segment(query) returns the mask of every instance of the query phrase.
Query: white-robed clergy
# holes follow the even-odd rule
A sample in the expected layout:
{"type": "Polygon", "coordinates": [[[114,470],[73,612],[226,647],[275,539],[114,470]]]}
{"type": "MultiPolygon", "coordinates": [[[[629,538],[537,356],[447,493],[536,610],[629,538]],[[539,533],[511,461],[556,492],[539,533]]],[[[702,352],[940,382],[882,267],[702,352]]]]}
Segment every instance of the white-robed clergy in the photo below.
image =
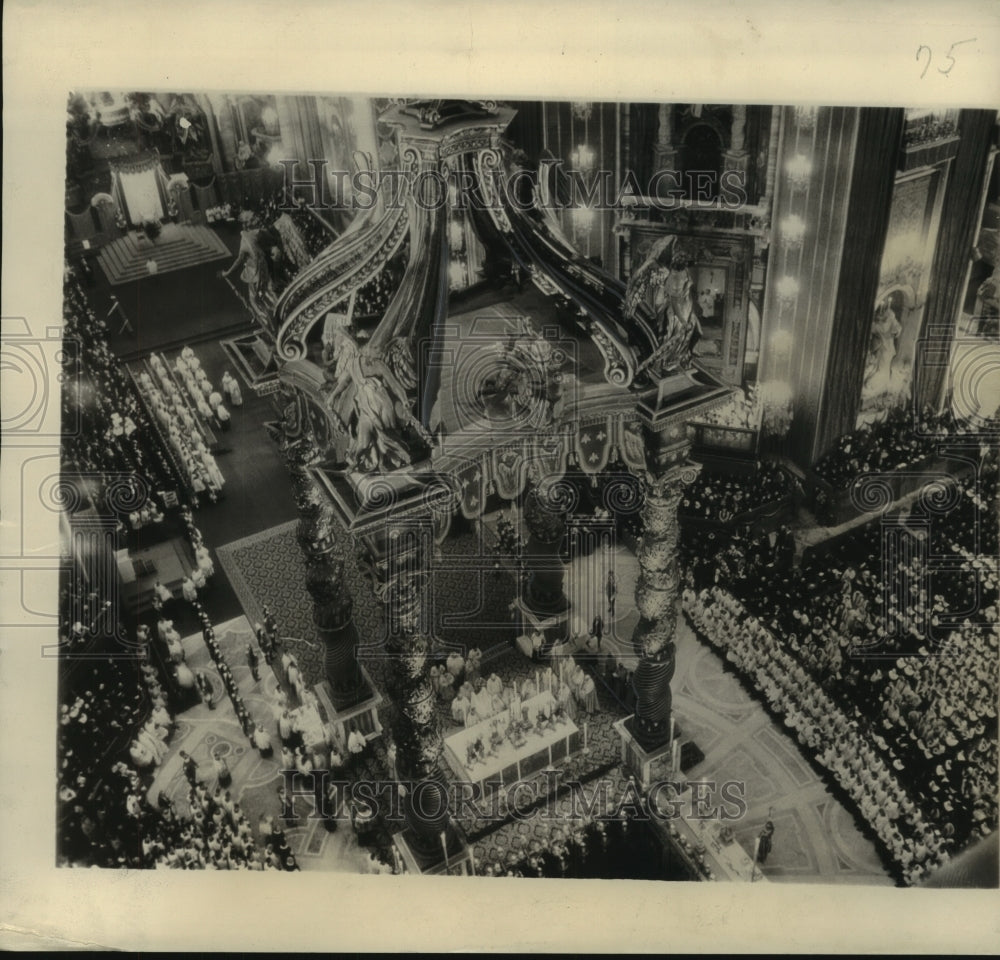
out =
{"type": "Polygon", "coordinates": [[[161,602],[167,602],[173,599],[173,593],[159,581],[154,584],[154,591],[161,602]]]}
{"type": "Polygon", "coordinates": [[[189,574],[182,582],[181,586],[183,598],[190,603],[196,603],[198,599],[197,589],[193,580],[189,574]]]}
{"type": "Polygon", "coordinates": [[[237,407],[242,406],[243,401],[241,391],[237,381],[228,370],[224,374],[221,383],[222,389],[229,400],[231,406],[237,407]]]}
{"type": "Polygon", "coordinates": [[[197,548],[195,552],[198,568],[205,578],[211,578],[214,574],[214,564],[207,548],[202,545],[197,548]]]}

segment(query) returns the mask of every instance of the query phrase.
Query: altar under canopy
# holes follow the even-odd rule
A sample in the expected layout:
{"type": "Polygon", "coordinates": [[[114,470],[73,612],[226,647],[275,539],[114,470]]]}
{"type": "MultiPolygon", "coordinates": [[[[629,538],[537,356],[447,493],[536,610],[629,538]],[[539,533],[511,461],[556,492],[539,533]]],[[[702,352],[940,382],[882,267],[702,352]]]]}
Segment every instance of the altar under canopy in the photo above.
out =
{"type": "MultiPolygon", "coordinates": [[[[487,718],[448,737],[444,743],[444,753],[455,775],[463,781],[484,785],[488,782],[509,786],[538,772],[548,765],[563,759],[581,747],[580,729],[566,716],[554,720],[540,730],[533,726],[523,734],[523,742],[513,743],[505,733],[510,722],[510,713],[506,710],[500,714],[487,718]],[[478,740],[482,741],[485,756],[478,760],[469,761],[469,748],[478,740]],[[502,743],[493,749],[490,741],[495,730],[503,737],[502,743]]],[[[551,716],[557,704],[550,691],[543,692],[521,703],[521,716],[532,726],[541,710],[551,716]]]]}

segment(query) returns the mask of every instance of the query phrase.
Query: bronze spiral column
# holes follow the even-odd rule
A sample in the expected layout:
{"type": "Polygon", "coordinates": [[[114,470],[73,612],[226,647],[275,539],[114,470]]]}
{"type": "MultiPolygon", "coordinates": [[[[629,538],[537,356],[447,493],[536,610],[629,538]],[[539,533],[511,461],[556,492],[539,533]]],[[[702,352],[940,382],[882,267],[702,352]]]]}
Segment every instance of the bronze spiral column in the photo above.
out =
{"type": "Polygon", "coordinates": [[[300,516],[296,534],[306,567],[306,585],[313,602],[313,619],[317,634],[324,646],[324,670],[334,706],[341,710],[362,701],[370,693],[357,659],[358,632],[353,619],[353,600],[346,582],[344,561],[335,555],[335,534],[338,524],[326,499],[317,487],[309,468],[321,460],[321,452],[311,432],[305,427],[300,398],[294,398],[286,405],[278,436],[292,482],[292,491],[300,516]]]}
{"type": "Polygon", "coordinates": [[[396,549],[382,566],[384,580],[377,586],[385,604],[386,630],[385,652],[388,658],[387,685],[393,707],[390,722],[396,752],[396,770],[402,789],[401,808],[405,819],[407,841],[414,854],[429,861],[440,860],[442,832],[451,848],[455,838],[449,828],[449,793],[441,768],[443,741],[436,709],[436,693],[429,675],[429,659],[432,652],[432,638],[422,622],[422,597],[428,572],[422,567],[428,559],[420,545],[410,546],[397,542],[412,534],[403,533],[396,541],[396,549]]]}
{"type": "Polygon", "coordinates": [[[640,619],[633,632],[633,648],[639,662],[632,680],[637,705],[629,728],[639,745],[649,752],[669,741],[672,698],[670,685],[675,669],[675,634],[678,611],[679,586],[677,506],[683,494],[683,486],[696,477],[698,468],[689,463],[656,475],[647,473],[643,478],[644,500],[641,515],[644,528],[637,556],[641,569],[634,593],[640,619]]]}

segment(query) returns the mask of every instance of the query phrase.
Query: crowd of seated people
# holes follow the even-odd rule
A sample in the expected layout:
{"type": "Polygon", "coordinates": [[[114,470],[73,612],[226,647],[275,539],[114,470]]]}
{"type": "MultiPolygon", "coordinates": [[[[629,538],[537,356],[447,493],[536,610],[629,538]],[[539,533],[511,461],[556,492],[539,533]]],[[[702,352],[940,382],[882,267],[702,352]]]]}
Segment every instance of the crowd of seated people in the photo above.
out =
{"type": "Polygon", "coordinates": [[[695,529],[686,529],[679,546],[682,565],[691,572],[694,582],[700,585],[719,583],[731,585],[738,591],[743,584],[761,583],[791,586],[796,546],[794,535],[788,525],[782,524],[778,529],[767,532],[754,533],[752,528],[742,525],[730,531],[695,529]]]}
{"type": "Polygon", "coordinates": [[[684,608],[699,632],[762,692],[772,710],[779,715],[811,756],[831,773],[875,833],[908,884],[917,883],[951,856],[956,844],[939,825],[928,819],[908,792],[899,773],[861,731],[857,720],[842,709],[786,650],[780,640],[730,594],[718,587],[704,588],[698,592],[688,585],[683,591],[684,608]]]}
{"type": "Polygon", "coordinates": [[[834,449],[815,464],[814,472],[838,490],[847,490],[859,476],[876,473],[903,470],[935,455],[943,440],[962,436],[974,428],[947,412],[935,414],[927,410],[915,421],[912,412],[904,407],[889,413],[884,420],[864,426],[839,438],[834,449]]]}
{"type": "MultiPolygon", "coordinates": [[[[189,346],[185,346],[173,364],[178,378],[183,382],[190,398],[190,402],[203,420],[228,431],[230,416],[225,406],[223,394],[210,381],[193,349],[189,346]]],[[[226,400],[232,402],[239,390],[237,384],[235,394],[233,388],[235,382],[227,371],[223,378],[222,387],[226,400]]],[[[235,405],[240,406],[241,396],[235,405]]]]}
{"type": "Polygon", "coordinates": [[[685,488],[678,508],[679,516],[713,520],[723,523],[727,523],[740,515],[789,496],[793,491],[793,483],[790,477],[774,463],[758,462],[753,472],[745,475],[713,472],[703,469],[695,480],[685,488]]]}
{"type": "MultiPolygon", "coordinates": [[[[539,878],[610,879],[626,876],[636,879],[661,879],[660,859],[649,855],[650,846],[656,842],[649,834],[649,823],[638,820],[626,808],[616,812],[611,804],[607,811],[596,816],[584,815],[566,824],[556,824],[542,817],[531,836],[515,846],[502,858],[494,856],[486,859],[478,868],[480,875],[496,877],[539,878]]],[[[706,876],[709,872],[694,864],[706,876]]]]}
{"type": "Polygon", "coordinates": [[[808,557],[800,569],[783,562],[752,563],[752,544],[738,533],[727,543],[711,534],[695,543],[686,535],[684,549],[693,588],[721,587],[761,620],[810,679],[853,716],[863,737],[893,769],[922,811],[957,848],[998,825],[995,784],[997,761],[996,721],[998,576],[997,565],[997,468],[995,458],[987,456],[973,479],[955,478],[917,497],[890,531],[898,543],[907,540],[910,546],[887,555],[884,524],[875,523],[808,557]]]}
{"type": "Polygon", "coordinates": [[[106,591],[104,596],[96,590],[88,590],[86,585],[79,576],[72,584],[68,580],[61,585],[59,598],[60,624],[60,649],[71,656],[89,646],[98,638],[112,636],[114,632],[117,612],[106,591]]]}
{"type": "Polygon", "coordinates": [[[67,425],[62,438],[62,463],[65,471],[91,478],[85,489],[103,514],[105,505],[98,503],[112,484],[119,484],[123,476],[136,475],[144,478],[151,492],[176,489],[180,484],[179,473],[158,433],[154,430],[133,389],[127,373],[108,347],[106,320],[94,314],[72,269],[67,266],[64,277],[63,336],[63,423],[67,425]]]}
{"type": "Polygon", "coordinates": [[[760,409],[757,384],[753,383],[749,387],[747,392],[737,391],[725,404],[699,416],[698,422],[720,426],[747,429],[755,429],[759,426],[760,418],[760,409]]]}
{"type": "Polygon", "coordinates": [[[261,221],[267,225],[275,224],[284,214],[295,228],[301,242],[301,252],[291,257],[296,269],[300,269],[329,246],[335,238],[331,230],[306,208],[304,203],[288,204],[282,191],[282,195],[271,198],[262,205],[260,211],[261,221]],[[302,255],[308,256],[309,260],[302,261],[302,255]]]}
{"type": "Polygon", "coordinates": [[[59,862],[62,866],[90,867],[193,869],[276,869],[283,866],[256,847],[250,825],[229,793],[217,784],[213,793],[196,777],[190,785],[188,811],[179,810],[162,790],[154,806],[148,801],[149,780],[139,772],[146,767],[136,749],[155,751],[161,759],[173,721],[166,709],[166,699],[149,662],[143,664],[142,673],[152,711],[142,727],[142,695],[130,695],[128,681],[110,681],[114,671],[99,664],[102,712],[99,704],[87,708],[78,701],[62,712],[60,750],[65,755],[59,796],[61,804],[59,862]],[[130,748],[132,764],[107,756],[99,763],[101,740],[131,727],[140,729],[130,748]],[[81,744],[79,731],[89,725],[89,739],[81,744]],[[163,729],[167,735],[148,733],[149,728],[163,729]],[[82,757],[85,774],[73,762],[82,757]],[[88,775],[97,781],[91,790],[88,775]]]}
{"type": "Polygon", "coordinates": [[[88,866],[133,866],[136,843],[134,813],[141,794],[141,784],[135,771],[123,781],[116,773],[122,769],[125,757],[162,758],[173,726],[165,694],[152,667],[141,671],[142,684],[137,684],[136,658],[122,649],[105,659],[71,661],[67,684],[60,694],[59,726],[57,734],[59,853],[62,862],[88,866]]]}

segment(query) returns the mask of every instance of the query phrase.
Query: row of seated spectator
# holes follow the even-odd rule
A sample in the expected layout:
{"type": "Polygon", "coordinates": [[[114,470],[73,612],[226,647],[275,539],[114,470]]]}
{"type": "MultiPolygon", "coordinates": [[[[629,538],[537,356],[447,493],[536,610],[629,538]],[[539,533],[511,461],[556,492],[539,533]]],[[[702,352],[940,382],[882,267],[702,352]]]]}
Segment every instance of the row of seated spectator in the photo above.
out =
{"type": "Polygon", "coordinates": [[[860,475],[902,470],[936,455],[943,440],[958,438],[978,430],[974,425],[956,418],[950,411],[937,414],[928,409],[915,419],[911,410],[900,408],[888,413],[884,420],[864,426],[839,438],[834,449],[815,464],[814,472],[837,489],[847,490],[860,475]]]}
{"type": "Polygon", "coordinates": [[[760,420],[760,410],[757,384],[752,382],[746,392],[737,392],[723,405],[699,416],[699,422],[707,423],[712,425],[745,429],[756,429],[760,420]]]}
{"type": "Polygon", "coordinates": [[[165,693],[154,670],[136,671],[136,653],[122,650],[106,658],[78,662],[70,675],[73,687],[60,690],[58,742],[58,856],[64,865],[113,867],[138,865],[135,852],[139,846],[135,811],[142,802],[141,784],[137,775],[122,777],[125,756],[148,750],[162,757],[173,723],[165,693]]]}
{"type": "Polygon", "coordinates": [[[725,524],[741,515],[765,505],[778,502],[791,495],[794,489],[792,478],[776,464],[769,462],[758,462],[751,473],[743,474],[722,473],[703,469],[695,480],[685,488],[678,509],[680,517],[714,520],[725,524]]]}
{"type": "Polygon", "coordinates": [[[762,565],[746,562],[756,553],[752,540],[737,532],[726,545],[712,535],[683,545],[692,588],[722,587],[761,620],[809,677],[856,719],[862,732],[898,774],[928,818],[959,846],[997,825],[995,782],[997,767],[997,728],[995,694],[998,684],[997,468],[995,455],[986,457],[970,479],[956,478],[923,491],[890,529],[876,521],[831,547],[811,553],[799,569],[774,561],[762,565]]]}
{"type": "Polygon", "coordinates": [[[839,706],[803,668],[773,633],[730,594],[718,587],[697,591],[687,586],[683,593],[684,608],[698,631],[760,690],[772,711],[780,715],[812,759],[827,769],[853,802],[858,813],[870,826],[908,884],[919,882],[953,854],[956,845],[939,824],[927,817],[910,794],[898,768],[894,769],[860,728],[856,719],[839,706]]]}
{"type": "Polygon", "coordinates": [[[129,492],[121,487],[128,477],[139,477],[149,491],[173,491],[181,486],[179,472],[159,434],[153,428],[125,370],[108,346],[108,329],[104,318],[95,315],[73,270],[67,266],[64,279],[62,375],[63,434],[61,453],[64,473],[77,477],[79,500],[91,502],[102,514],[106,512],[109,490],[119,503],[127,501],[129,492]]]}

